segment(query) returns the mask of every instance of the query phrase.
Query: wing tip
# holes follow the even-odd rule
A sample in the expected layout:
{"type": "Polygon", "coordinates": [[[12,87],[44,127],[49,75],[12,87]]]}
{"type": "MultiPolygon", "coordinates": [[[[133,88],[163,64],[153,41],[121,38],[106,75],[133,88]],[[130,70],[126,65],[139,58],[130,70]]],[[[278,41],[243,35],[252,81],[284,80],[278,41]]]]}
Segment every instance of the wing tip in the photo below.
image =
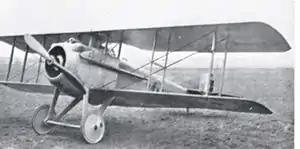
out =
{"type": "Polygon", "coordinates": [[[266,107],[262,105],[262,107],[256,112],[260,114],[265,114],[270,115],[274,113],[269,109],[266,107]]]}
{"type": "Polygon", "coordinates": [[[280,40],[277,41],[282,41],[281,43],[282,47],[278,50],[281,50],[277,52],[285,52],[290,51],[292,47],[291,46],[289,43],[283,35],[282,33],[278,31],[279,30],[275,28],[269,24],[268,23],[256,21],[257,22],[253,22],[253,23],[260,24],[264,26],[266,26],[266,28],[268,28],[274,31],[277,35],[280,40]]]}
{"type": "Polygon", "coordinates": [[[265,114],[270,115],[274,113],[270,110],[270,109],[263,105],[257,102],[251,101],[250,103],[246,105],[248,107],[242,107],[248,110],[246,112],[261,114],[265,114]]]}

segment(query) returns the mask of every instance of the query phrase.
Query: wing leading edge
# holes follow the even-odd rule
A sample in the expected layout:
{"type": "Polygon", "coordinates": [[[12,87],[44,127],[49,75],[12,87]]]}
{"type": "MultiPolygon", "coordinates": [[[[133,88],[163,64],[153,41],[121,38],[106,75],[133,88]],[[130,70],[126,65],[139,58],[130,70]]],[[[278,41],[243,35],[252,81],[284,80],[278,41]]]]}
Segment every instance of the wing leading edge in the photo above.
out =
{"type": "Polygon", "coordinates": [[[253,101],[247,100],[241,98],[229,97],[207,96],[195,95],[175,93],[157,92],[144,91],[128,90],[120,90],[116,89],[112,90],[96,89],[90,89],[89,103],[95,105],[102,104],[103,100],[107,99],[111,97],[117,97],[117,100],[113,101],[113,105],[132,107],[158,107],[163,108],[161,107],[180,108],[198,108],[207,109],[222,110],[238,112],[252,113],[269,114],[273,114],[270,110],[261,104],[253,101]]]}

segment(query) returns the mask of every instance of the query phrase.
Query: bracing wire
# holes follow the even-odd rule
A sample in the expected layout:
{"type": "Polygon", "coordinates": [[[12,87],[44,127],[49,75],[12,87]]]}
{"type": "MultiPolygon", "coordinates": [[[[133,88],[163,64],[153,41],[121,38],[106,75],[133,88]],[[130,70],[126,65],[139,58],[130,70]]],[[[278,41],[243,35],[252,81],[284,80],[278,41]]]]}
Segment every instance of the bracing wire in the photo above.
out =
{"type": "MultiPolygon", "coordinates": [[[[151,75],[155,74],[174,65],[194,55],[198,53],[200,51],[195,51],[197,52],[194,52],[174,62],[170,64],[165,67],[159,69],[154,72],[151,73],[151,75]]],[[[126,88],[130,86],[140,82],[141,81],[137,81],[130,83],[120,88],[122,89],[126,88]]],[[[204,48],[205,50],[210,48],[211,45],[209,45],[204,48]]],[[[218,42],[221,42],[223,41],[227,38],[223,38],[223,39],[218,42]]]]}
{"type": "MultiPolygon", "coordinates": [[[[156,74],[157,73],[174,65],[194,55],[198,53],[200,50],[197,51],[192,53],[170,64],[165,67],[161,68],[159,70],[155,70],[157,71],[151,73],[150,75],[156,74]]],[[[181,50],[194,43],[206,36],[210,34],[211,33],[213,32],[210,32],[204,35],[199,38],[198,38],[192,42],[186,45],[182,46],[182,47],[172,51],[170,51],[170,53],[180,50],[181,50]]],[[[151,63],[151,62],[150,60],[149,62],[148,62],[140,67],[130,72],[133,73],[143,68],[151,63]]],[[[117,79],[116,79],[114,80],[113,80],[107,83],[100,87],[102,88],[113,83],[117,81],[117,79]]],[[[123,87],[120,88],[123,89],[127,87],[135,84],[141,81],[135,81],[137,82],[133,82],[128,84],[123,87]]],[[[166,56],[166,54],[162,56],[157,58],[156,59],[152,61],[153,62],[157,61],[162,58],[166,56]]],[[[211,47],[213,45],[211,44],[210,44],[203,49],[205,50],[211,47]]],[[[220,40],[216,43],[219,43],[227,39],[225,38],[224,38],[220,40]]]]}

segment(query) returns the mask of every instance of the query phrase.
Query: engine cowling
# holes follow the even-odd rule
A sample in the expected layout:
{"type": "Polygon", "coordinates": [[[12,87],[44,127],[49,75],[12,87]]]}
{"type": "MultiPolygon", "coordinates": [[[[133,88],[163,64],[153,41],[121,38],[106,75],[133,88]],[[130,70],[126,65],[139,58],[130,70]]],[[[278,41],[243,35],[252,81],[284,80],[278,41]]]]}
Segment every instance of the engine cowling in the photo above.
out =
{"type": "MultiPolygon", "coordinates": [[[[70,80],[66,74],[52,64],[48,62],[45,62],[45,73],[50,83],[57,87],[66,94],[75,97],[82,96],[84,93],[83,89],[82,91],[83,86],[75,82],[70,80]]],[[[78,80],[79,78],[76,74],[76,63],[73,62],[77,60],[75,60],[71,57],[75,55],[73,54],[79,54],[70,51],[66,52],[65,46],[61,45],[54,45],[48,52],[53,59],[75,75],[75,76],[78,80]]]]}

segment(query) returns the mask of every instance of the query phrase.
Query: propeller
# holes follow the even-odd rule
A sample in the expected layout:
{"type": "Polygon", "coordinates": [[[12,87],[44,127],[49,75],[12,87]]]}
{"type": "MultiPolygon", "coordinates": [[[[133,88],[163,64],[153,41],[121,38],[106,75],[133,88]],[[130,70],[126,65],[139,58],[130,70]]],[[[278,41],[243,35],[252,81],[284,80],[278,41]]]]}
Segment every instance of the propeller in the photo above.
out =
{"type": "Polygon", "coordinates": [[[45,48],[32,36],[28,34],[26,34],[25,36],[24,34],[24,39],[28,46],[33,50],[39,54],[43,57],[48,61],[54,61],[49,54],[45,48]]]}
{"type": "Polygon", "coordinates": [[[47,60],[48,64],[52,64],[65,74],[65,75],[69,81],[70,81],[80,89],[83,93],[84,94],[86,93],[84,88],[83,86],[75,76],[74,74],[73,74],[68,70],[60,64],[53,58],[50,55],[44,47],[32,36],[28,34],[26,34],[25,36],[24,34],[24,39],[28,46],[37,53],[39,54],[47,60]]]}

